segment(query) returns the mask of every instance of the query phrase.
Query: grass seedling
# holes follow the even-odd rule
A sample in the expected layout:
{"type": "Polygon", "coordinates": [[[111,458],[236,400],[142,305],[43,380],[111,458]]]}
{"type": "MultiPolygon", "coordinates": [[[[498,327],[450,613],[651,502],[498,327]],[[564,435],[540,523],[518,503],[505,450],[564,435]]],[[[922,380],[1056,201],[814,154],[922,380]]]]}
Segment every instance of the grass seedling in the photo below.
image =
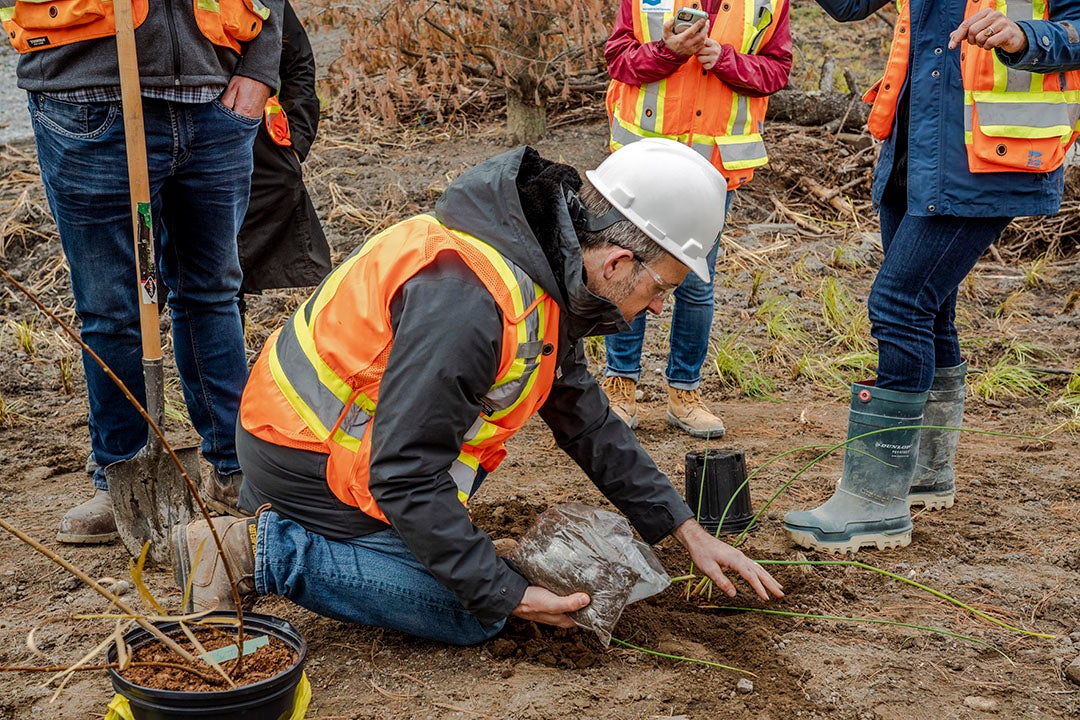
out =
{"type": "Polygon", "coordinates": [[[1055,635],[1022,629],[1000,620],[949,595],[933,588],[900,575],[863,562],[851,560],[796,560],[792,561],[784,560],[761,560],[760,564],[775,565],[831,566],[852,567],[876,573],[926,592],[994,625],[1013,633],[1044,639],[1054,639],[1055,635]]]}
{"type": "Polygon", "coordinates": [[[1022,289],[1013,292],[994,309],[993,314],[994,318],[1005,320],[1013,318],[1023,320],[1030,319],[1030,314],[1021,307],[1028,294],[1027,290],[1022,289]]]}
{"type": "Polygon", "coordinates": [[[29,417],[19,411],[23,404],[18,400],[10,400],[0,393],[0,427],[10,429],[18,425],[29,421],[29,417]]]}
{"type": "Polygon", "coordinates": [[[1049,258],[1045,253],[1036,258],[1029,264],[1023,267],[1024,281],[1025,288],[1036,289],[1044,287],[1049,283],[1046,274],[1049,264],[1049,258]]]}
{"type": "Polygon", "coordinates": [[[747,307],[752,308],[758,303],[759,295],[761,287],[768,275],[768,269],[757,269],[753,276],[750,292],[747,301],[747,307]]]}
{"type": "Polygon", "coordinates": [[[17,347],[24,351],[30,357],[35,357],[38,352],[35,336],[35,328],[37,316],[36,315],[30,318],[17,321],[12,320],[8,321],[13,325],[16,335],[16,339],[17,347]]]}
{"type": "Polygon", "coordinates": [[[64,355],[57,358],[57,367],[60,373],[61,388],[64,393],[69,396],[74,394],[74,363],[72,357],[64,355]]]}
{"type": "Polygon", "coordinates": [[[711,343],[711,349],[714,356],[714,365],[722,384],[726,387],[739,390],[748,397],[771,399],[776,389],[775,381],[760,371],[757,355],[750,346],[738,340],[739,332],[725,335],[711,343]]]}
{"type": "Polygon", "coordinates": [[[1069,379],[1061,396],[1049,404],[1047,409],[1052,413],[1066,416],[1054,429],[1074,434],[1080,431],[1080,373],[1074,373],[1069,379]]]}
{"type": "Polygon", "coordinates": [[[974,377],[969,381],[969,386],[973,394],[984,399],[991,400],[1037,396],[1045,396],[1049,391],[1048,385],[1038,379],[1035,372],[1027,365],[1028,356],[1012,346],[995,364],[984,370],[977,370],[973,373],[974,377]]]}
{"type": "Polygon", "coordinates": [[[606,346],[604,337],[600,336],[590,336],[585,338],[584,342],[587,361],[592,364],[601,366],[606,364],[606,346]]]}
{"type": "Polygon", "coordinates": [[[653,656],[676,660],[682,662],[688,662],[731,671],[755,677],[757,677],[756,674],[746,670],[709,661],[664,653],[648,649],[628,642],[612,636],[611,640],[617,644],[639,652],[653,656]]]}
{"type": "Polygon", "coordinates": [[[829,277],[822,282],[819,287],[822,317],[826,326],[832,333],[837,344],[854,352],[869,352],[871,348],[869,342],[870,322],[862,304],[856,302],[846,290],[838,283],[837,279],[829,277]]]}
{"type": "Polygon", "coordinates": [[[164,380],[165,401],[164,416],[182,426],[189,428],[193,427],[183,399],[180,378],[171,376],[164,380]]]}
{"type": "Polygon", "coordinates": [[[1015,663],[1006,653],[991,643],[972,637],[940,628],[877,618],[824,615],[783,611],[760,608],[733,606],[702,606],[707,609],[756,612],[764,614],[805,619],[814,619],[830,621],[879,624],[911,629],[937,634],[966,641],[986,647],[996,652],[1015,666],[1015,663]]]}
{"type": "Polygon", "coordinates": [[[764,324],[767,337],[772,341],[768,354],[771,359],[782,362],[789,361],[796,356],[799,350],[809,345],[809,336],[800,324],[798,314],[792,303],[785,298],[775,295],[770,295],[763,302],[755,314],[756,318],[764,324]]]}
{"type": "Polygon", "coordinates": [[[877,354],[871,351],[849,353],[835,357],[815,357],[808,353],[803,355],[798,364],[798,375],[805,376],[820,387],[832,390],[849,388],[852,383],[874,376],[877,364],[877,354]]]}
{"type": "Polygon", "coordinates": [[[1062,310],[1063,314],[1067,314],[1072,312],[1080,301],[1080,287],[1076,287],[1069,295],[1062,310]]]}

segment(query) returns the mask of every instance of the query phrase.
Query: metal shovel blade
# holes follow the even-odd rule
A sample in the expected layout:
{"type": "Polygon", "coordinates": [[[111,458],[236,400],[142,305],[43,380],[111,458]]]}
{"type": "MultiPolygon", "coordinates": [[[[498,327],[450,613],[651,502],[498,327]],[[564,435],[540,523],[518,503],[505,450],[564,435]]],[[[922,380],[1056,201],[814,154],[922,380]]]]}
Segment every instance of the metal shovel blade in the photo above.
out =
{"type": "MultiPolygon", "coordinates": [[[[134,457],[110,464],[104,469],[113,503],[117,532],[126,549],[134,557],[138,557],[146,541],[150,543],[147,559],[147,566],[167,566],[171,564],[170,533],[174,524],[191,522],[197,515],[196,505],[181,472],[169,454],[164,451],[159,438],[150,430],[147,444],[134,457]]],[[[161,428],[164,407],[161,360],[143,360],[147,396],[147,412],[161,428]]],[[[184,469],[192,480],[198,484],[200,467],[200,454],[197,447],[173,448],[184,469]]]]}

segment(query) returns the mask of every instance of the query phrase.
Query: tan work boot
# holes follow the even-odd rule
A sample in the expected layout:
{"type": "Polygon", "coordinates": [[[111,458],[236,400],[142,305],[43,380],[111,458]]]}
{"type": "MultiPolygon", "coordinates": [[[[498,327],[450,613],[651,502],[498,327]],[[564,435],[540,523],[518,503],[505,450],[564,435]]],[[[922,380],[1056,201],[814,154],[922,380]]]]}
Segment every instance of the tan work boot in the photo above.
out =
{"type": "Polygon", "coordinates": [[[112,498],[106,490],[96,489],[94,495],[88,500],[68,511],[61,520],[56,538],[60,543],[75,544],[101,544],[110,542],[118,538],[114,515],[112,498]]]}
{"type": "Polygon", "coordinates": [[[636,409],[636,399],[637,383],[632,379],[619,376],[610,376],[603,378],[600,384],[608,398],[610,406],[617,416],[632,429],[636,428],[638,424],[638,415],[636,409]]]}
{"type": "Polygon", "coordinates": [[[668,387],[669,401],[667,415],[668,423],[683,430],[694,437],[717,439],[723,437],[726,431],[722,419],[709,411],[702,398],[700,390],[684,390],[668,387]]]}
{"type": "MultiPolygon", "coordinates": [[[[190,594],[185,606],[186,613],[210,610],[234,610],[235,604],[229,578],[216,547],[208,524],[204,518],[188,524],[174,526],[172,533],[172,547],[174,558],[174,576],[181,590],[186,590],[190,584],[190,594]]],[[[214,527],[222,543],[224,554],[235,578],[243,607],[248,610],[255,602],[254,561],[256,518],[240,519],[222,516],[213,518],[214,527]]]]}
{"type": "Polygon", "coordinates": [[[238,498],[241,484],[243,480],[243,472],[237,471],[228,475],[223,475],[215,468],[211,466],[210,472],[202,474],[200,493],[207,506],[218,513],[227,514],[239,518],[250,517],[250,513],[245,512],[238,507],[238,498]]]}

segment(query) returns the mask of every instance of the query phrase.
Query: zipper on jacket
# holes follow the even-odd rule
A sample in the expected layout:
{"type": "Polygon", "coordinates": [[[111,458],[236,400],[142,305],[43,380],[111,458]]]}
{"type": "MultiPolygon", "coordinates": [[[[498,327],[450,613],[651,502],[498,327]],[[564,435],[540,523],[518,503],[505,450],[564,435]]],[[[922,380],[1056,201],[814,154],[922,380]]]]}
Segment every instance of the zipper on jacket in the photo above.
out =
{"type": "Polygon", "coordinates": [[[179,87],[181,83],[181,71],[180,64],[181,60],[179,50],[179,42],[173,14],[173,0],[165,0],[166,10],[166,19],[170,35],[174,75],[174,86],[179,87]]]}

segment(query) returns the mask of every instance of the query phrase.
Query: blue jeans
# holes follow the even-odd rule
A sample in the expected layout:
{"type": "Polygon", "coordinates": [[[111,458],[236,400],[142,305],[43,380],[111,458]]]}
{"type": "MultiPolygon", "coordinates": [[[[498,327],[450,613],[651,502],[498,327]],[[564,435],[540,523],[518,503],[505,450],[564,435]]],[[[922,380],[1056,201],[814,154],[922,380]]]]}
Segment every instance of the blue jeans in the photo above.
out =
{"type": "MultiPolygon", "coordinates": [[[[239,402],[247,374],[242,328],[236,300],[242,278],[235,237],[246,213],[252,167],[251,147],[261,118],[244,118],[216,102],[188,105],[145,99],[143,106],[157,271],[171,311],[174,353],[189,414],[202,439],[203,455],[224,475],[237,471],[234,438],[239,402]]],[[[81,321],[81,337],[108,365],[141,403],[145,404],[138,299],[124,131],[120,103],[70,103],[31,92],[29,102],[43,184],[69,266],[76,312],[81,321]]],[[[142,418],[92,359],[84,354],[83,362],[88,388],[91,449],[101,468],[134,455],[146,442],[148,429],[142,418]]],[[[104,470],[94,472],[95,487],[106,489],[104,470]]]]}
{"type": "Polygon", "coordinates": [[[931,387],[936,367],[957,367],[962,361],[955,321],[955,308],[959,284],[1012,219],[1007,217],[916,216],[907,213],[906,194],[890,187],[881,200],[880,221],[884,258],[873,285],[868,302],[871,331],[879,346],[877,387],[906,392],[925,392],[931,387]]]}
{"type": "Polygon", "coordinates": [[[256,593],[281,595],[320,615],[352,623],[388,628],[424,638],[455,645],[473,645],[489,639],[502,629],[504,621],[485,627],[462,606],[454,594],[433,577],[413,555],[398,534],[392,529],[342,541],[329,540],[272,511],[265,511],[258,516],[255,562],[256,593]]]}
{"type": "MultiPolygon", "coordinates": [[[[720,244],[719,234],[707,258],[711,280],[707,283],[691,272],[673,294],[674,299],[669,339],[670,348],[665,376],[668,386],[683,390],[695,390],[702,381],[702,367],[707,356],[714,313],[714,288],[715,266],[720,244]]],[[[648,313],[643,312],[630,323],[630,330],[605,337],[606,365],[605,376],[628,377],[638,382],[642,373],[641,358],[648,313]]],[[[729,208],[734,191],[729,191],[725,199],[729,208]]]]}

